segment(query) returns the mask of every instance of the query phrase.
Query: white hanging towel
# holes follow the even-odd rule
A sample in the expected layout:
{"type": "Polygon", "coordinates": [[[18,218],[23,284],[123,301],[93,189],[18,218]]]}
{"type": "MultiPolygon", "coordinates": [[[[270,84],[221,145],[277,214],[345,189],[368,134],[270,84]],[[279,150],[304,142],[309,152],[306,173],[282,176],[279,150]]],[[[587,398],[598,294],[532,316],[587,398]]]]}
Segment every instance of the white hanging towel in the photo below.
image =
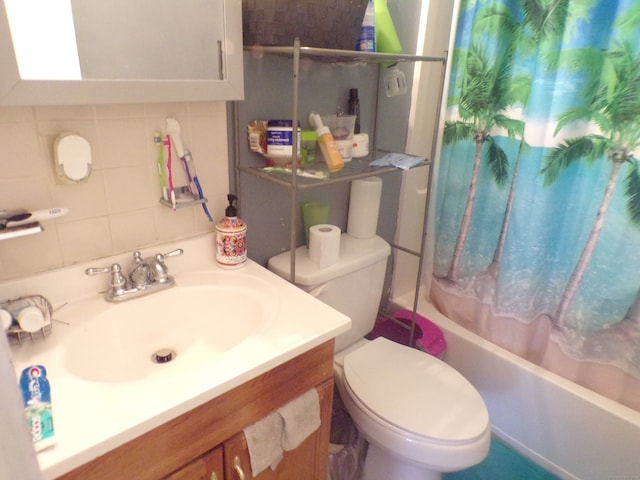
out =
{"type": "Polygon", "coordinates": [[[253,476],[255,477],[268,467],[275,469],[283,457],[282,440],[284,428],[283,419],[277,411],[270,414],[244,429],[244,433],[247,443],[252,471],[253,476]]]}
{"type": "Polygon", "coordinates": [[[313,388],[285,405],[278,410],[284,422],[284,430],[282,440],[282,447],[285,452],[296,448],[312,433],[321,425],[319,396],[315,388],[313,388]]]}

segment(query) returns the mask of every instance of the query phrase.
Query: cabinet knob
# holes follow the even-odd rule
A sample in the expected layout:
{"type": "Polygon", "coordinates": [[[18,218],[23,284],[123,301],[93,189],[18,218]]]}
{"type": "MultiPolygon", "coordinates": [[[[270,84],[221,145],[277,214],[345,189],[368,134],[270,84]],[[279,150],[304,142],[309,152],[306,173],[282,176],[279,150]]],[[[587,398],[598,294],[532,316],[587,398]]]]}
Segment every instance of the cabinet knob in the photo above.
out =
{"type": "Polygon", "coordinates": [[[237,455],[234,459],[234,470],[236,471],[239,480],[246,480],[246,477],[243,471],[241,466],[241,462],[238,456],[237,455]]]}
{"type": "Polygon", "coordinates": [[[216,472],[212,472],[210,476],[210,480],[218,480],[218,476],[217,476],[216,472]]]}

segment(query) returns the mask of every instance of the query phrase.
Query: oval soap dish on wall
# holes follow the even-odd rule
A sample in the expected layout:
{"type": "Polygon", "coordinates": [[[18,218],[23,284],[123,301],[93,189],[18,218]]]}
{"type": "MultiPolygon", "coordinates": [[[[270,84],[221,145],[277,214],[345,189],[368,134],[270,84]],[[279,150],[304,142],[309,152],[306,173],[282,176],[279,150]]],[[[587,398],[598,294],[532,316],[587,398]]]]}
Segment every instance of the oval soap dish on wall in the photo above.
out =
{"type": "Polygon", "coordinates": [[[57,137],[54,143],[54,158],[57,176],[60,181],[64,183],[79,183],[87,180],[91,173],[91,166],[92,162],[91,149],[89,142],[79,135],[70,133],[63,133],[57,137]]]}

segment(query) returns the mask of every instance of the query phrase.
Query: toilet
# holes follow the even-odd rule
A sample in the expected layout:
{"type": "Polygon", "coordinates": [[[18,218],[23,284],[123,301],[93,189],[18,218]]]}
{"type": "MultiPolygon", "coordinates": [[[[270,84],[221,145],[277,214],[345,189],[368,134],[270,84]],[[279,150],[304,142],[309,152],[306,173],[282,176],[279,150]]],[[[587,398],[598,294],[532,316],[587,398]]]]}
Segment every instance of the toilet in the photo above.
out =
{"type": "MultiPolygon", "coordinates": [[[[371,340],[364,338],[374,327],[382,294],[387,260],[391,250],[389,244],[379,237],[357,239],[342,233],[339,260],[323,269],[309,259],[307,246],[296,248],[296,285],[352,319],[351,329],[336,338],[334,370],[336,388],[356,426],[369,443],[362,480],[439,480],[442,472],[463,470],[482,461],[488,454],[491,434],[487,409],[480,395],[463,376],[438,358],[381,337],[371,340]]],[[[290,251],[268,259],[268,268],[285,279],[290,277],[290,251]]]]}

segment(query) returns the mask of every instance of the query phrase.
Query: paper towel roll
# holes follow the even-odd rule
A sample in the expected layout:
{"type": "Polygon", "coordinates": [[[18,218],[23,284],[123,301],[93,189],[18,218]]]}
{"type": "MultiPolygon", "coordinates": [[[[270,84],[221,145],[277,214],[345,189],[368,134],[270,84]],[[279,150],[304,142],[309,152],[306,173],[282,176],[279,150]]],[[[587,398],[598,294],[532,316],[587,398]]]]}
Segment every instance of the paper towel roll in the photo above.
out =
{"type": "Polygon", "coordinates": [[[367,239],[374,237],[376,235],[381,196],[382,186],[382,179],[378,177],[368,177],[364,179],[354,180],[351,185],[347,229],[347,233],[354,238],[367,239]]]}
{"type": "Polygon", "coordinates": [[[337,262],[339,258],[341,234],[340,228],[336,226],[327,224],[319,224],[310,227],[310,231],[309,258],[321,268],[325,268],[337,262]]]}

